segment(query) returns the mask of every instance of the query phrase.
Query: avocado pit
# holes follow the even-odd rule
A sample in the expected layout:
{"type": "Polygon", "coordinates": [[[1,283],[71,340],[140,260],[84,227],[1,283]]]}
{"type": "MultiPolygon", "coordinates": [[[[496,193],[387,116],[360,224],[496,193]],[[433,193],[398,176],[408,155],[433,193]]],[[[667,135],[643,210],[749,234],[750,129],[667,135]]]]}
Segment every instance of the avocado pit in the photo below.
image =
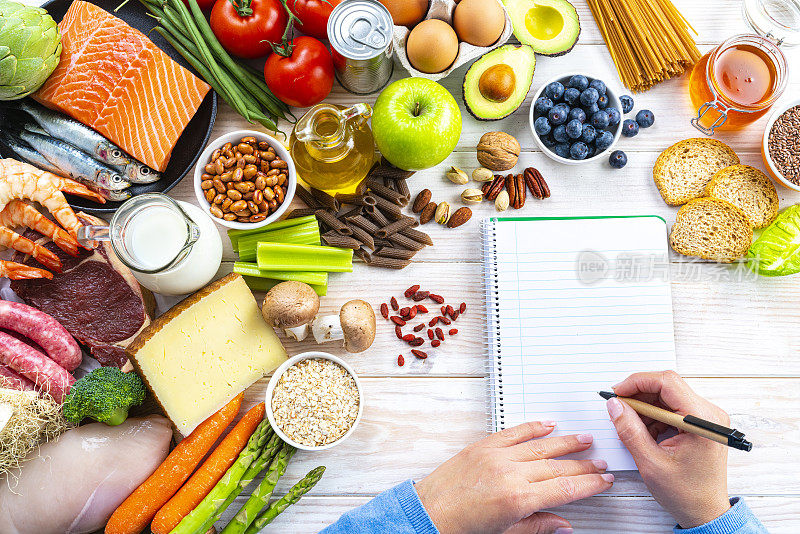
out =
{"type": "Polygon", "coordinates": [[[478,87],[481,94],[488,100],[495,102],[504,102],[510,98],[513,93],[516,86],[516,77],[513,69],[509,65],[500,63],[489,68],[479,77],[478,87]]]}

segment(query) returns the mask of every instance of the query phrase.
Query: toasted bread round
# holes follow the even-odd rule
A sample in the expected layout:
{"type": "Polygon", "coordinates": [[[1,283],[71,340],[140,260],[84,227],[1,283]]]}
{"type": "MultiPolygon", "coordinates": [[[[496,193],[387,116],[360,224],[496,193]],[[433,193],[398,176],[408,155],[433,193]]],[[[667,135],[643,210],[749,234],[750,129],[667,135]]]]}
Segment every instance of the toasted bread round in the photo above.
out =
{"type": "Polygon", "coordinates": [[[769,225],[777,217],[779,206],[778,194],[772,181],[760,170],[746,165],[733,165],[719,170],[712,178],[705,190],[705,196],[715,198],[729,202],[742,210],[755,228],[763,228],[769,225]]]}
{"type": "Polygon", "coordinates": [[[691,138],[676,143],[661,153],[655,163],[653,170],[653,179],[664,201],[670,205],[681,205],[693,199],[703,196],[707,185],[718,170],[733,165],[739,164],[739,158],[729,146],[715,139],[705,138],[691,138]]]}
{"type": "Polygon", "coordinates": [[[680,208],[670,234],[670,244],[676,252],[690,256],[698,256],[705,259],[729,263],[745,255],[752,242],[753,232],[749,219],[741,209],[726,201],[713,198],[700,198],[689,202],[680,208]]]}

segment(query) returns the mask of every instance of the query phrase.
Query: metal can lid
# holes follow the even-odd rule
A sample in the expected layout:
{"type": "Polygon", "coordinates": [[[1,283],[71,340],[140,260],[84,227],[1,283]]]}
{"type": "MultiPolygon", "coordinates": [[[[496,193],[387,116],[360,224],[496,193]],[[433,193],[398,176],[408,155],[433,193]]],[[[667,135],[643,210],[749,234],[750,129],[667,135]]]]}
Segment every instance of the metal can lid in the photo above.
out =
{"type": "Polygon", "coordinates": [[[392,41],[393,24],[391,16],[387,8],[377,0],[348,0],[336,6],[329,17],[327,29],[329,41],[333,49],[344,57],[351,59],[370,59],[384,52],[392,41]]]}

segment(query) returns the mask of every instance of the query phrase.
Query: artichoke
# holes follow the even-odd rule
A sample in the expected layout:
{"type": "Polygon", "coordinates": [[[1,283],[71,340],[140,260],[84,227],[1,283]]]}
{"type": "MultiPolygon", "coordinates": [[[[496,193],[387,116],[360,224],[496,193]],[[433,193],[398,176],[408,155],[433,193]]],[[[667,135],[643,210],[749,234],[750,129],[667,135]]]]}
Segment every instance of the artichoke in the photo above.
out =
{"type": "Polygon", "coordinates": [[[12,1],[0,0],[0,100],[13,100],[22,98],[32,93],[42,85],[58,65],[62,49],[60,36],[57,25],[51,16],[42,8],[28,6],[12,1]]]}

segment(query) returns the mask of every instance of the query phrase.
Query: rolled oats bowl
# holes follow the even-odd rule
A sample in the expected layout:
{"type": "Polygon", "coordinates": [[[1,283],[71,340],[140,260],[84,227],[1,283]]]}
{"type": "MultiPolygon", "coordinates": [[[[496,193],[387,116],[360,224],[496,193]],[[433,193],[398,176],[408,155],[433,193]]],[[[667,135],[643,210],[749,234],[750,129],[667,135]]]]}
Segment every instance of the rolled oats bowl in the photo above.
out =
{"type": "Polygon", "coordinates": [[[363,394],[359,379],[353,369],[341,358],[327,353],[312,351],[297,355],[287,360],[273,373],[266,390],[266,414],[271,427],[281,439],[300,450],[319,451],[334,447],[349,437],[360,421],[363,411],[363,394]]]}

